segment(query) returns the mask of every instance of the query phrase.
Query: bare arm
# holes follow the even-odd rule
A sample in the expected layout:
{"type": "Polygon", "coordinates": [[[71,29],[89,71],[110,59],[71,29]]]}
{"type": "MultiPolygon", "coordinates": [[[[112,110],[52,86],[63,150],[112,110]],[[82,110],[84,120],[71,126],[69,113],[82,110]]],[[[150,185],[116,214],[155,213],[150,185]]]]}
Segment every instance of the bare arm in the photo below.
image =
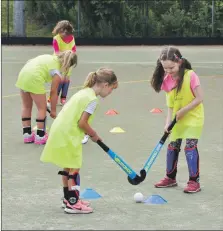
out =
{"type": "Polygon", "coordinates": [[[176,119],[179,120],[188,112],[198,106],[199,104],[203,102],[203,95],[202,90],[200,86],[197,86],[194,90],[194,92],[195,98],[187,105],[179,110],[176,114],[176,119]]]}
{"type": "Polygon", "coordinates": [[[201,87],[202,86],[197,86],[194,90],[195,99],[193,101],[183,108],[182,108],[184,111],[186,113],[191,110],[198,106],[199,104],[203,102],[203,93],[201,87]]]}
{"type": "Polygon", "coordinates": [[[166,120],[166,124],[167,126],[171,123],[172,119],[173,108],[169,108],[168,106],[168,110],[166,120]]]}
{"type": "Polygon", "coordinates": [[[82,130],[83,128],[84,132],[88,134],[92,137],[97,133],[91,128],[91,127],[88,122],[88,120],[91,115],[91,114],[88,113],[84,111],[78,123],[78,125],[82,130]]]}
{"type": "Polygon", "coordinates": [[[96,132],[92,129],[88,122],[88,120],[91,115],[92,114],[88,114],[90,113],[84,111],[78,123],[78,126],[83,130],[84,130],[85,133],[89,135],[94,142],[97,142],[97,140],[101,140],[98,136],[96,132]]]}
{"type": "Polygon", "coordinates": [[[56,113],[57,96],[57,90],[61,80],[61,77],[59,75],[55,74],[53,77],[51,85],[50,97],[51,101],[51,112],[56,113]]]}

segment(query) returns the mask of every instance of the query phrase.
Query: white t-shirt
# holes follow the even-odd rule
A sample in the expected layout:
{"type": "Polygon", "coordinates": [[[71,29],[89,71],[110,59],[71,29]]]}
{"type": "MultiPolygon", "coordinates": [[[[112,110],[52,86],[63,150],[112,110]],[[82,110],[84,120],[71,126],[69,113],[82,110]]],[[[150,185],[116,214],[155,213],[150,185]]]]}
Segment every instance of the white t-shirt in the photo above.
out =
{"type": "Polygon", "coordinates": [[[56,73],[59,77],[60,76],[61,79],[62,77],[62,76],[59,70],[53,69],[55,70],[51,70],[49,71],[51,76],[53,77],[56,73]]]}
{"type": "Polygon", "coordinates": [[[86,112],[90,114],[93,114],[96,108],[97,104],[97,100],[93,100],[95,101],[90,102],[86,108],[85,111],[86,112]]]}

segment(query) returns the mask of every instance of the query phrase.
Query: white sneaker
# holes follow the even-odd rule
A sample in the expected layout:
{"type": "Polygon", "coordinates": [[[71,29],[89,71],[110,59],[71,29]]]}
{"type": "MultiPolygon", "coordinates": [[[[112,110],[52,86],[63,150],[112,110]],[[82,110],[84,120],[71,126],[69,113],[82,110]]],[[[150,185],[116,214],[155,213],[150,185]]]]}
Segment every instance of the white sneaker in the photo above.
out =
{"type": "Polygon", "coordinates": [[[86,144],[88,141],[90,136],[89,135],[85,135],[82,141],[82,144],[86,144]]]}
{"type": "Polygon", "coordinates": [[[50,102],[47,102],[46,106],[47,104],[47,109],[50,109],[51,111],[51,106],[50,102]]]}

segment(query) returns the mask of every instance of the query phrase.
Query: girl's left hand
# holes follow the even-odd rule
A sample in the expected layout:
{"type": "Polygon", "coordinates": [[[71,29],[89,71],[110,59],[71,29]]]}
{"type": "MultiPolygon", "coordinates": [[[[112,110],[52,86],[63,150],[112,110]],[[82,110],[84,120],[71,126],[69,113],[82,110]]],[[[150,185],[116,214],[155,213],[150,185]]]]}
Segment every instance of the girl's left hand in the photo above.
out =
{"type": "Polygon", "coordinates": [[[56,111],[52,111],[52,109],[50,113],[51,118],[55,119],[56,117],[56,111]]]}
{"type": "Polygon", "coordinates": [[[182,119],[185,114],[186,113],[184,109],[183,108],[181,109],[178,111],[177,111],[176,115],[176,119],[177,121],[181,119],[182,119]]]}

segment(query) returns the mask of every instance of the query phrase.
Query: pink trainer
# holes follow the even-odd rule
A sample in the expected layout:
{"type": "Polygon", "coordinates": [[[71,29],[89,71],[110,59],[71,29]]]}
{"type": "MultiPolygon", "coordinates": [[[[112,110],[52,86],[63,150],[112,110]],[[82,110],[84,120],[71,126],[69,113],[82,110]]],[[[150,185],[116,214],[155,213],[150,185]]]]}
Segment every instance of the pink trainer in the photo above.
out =
{"type": "Polygon", "coordinates": [[[23,133],[24,143],[33,143],[35,139],[35,135],[33,132],[30,134],[26,133],[24,135],[23,133]]]}
{"type": "Polygon", "coordinates": [[[166,176],[167,177],[165,177],[153,186],[157,187],[155,188],[163,188],[177,186],[177,183],[175,179],[174,180],[166,176]]]}
{"type": "Polygon", "coordinates": [[[43,145],[46,144],[48,138],[48,134],[46,132],[45,135],[42,137],[38,136],[40,135],[35,134],[35,139],[34,143],[39,145],[43,145]]]}
{"type": "Polygon", "coordinates": [[[68,202],[65,209],[63,210],[67,213],[72,214],[85,214],[92,213],[93,211],[93,209],[82,204],[80,200],[76,203],[77,204],[72,205],[68,202]]]}

